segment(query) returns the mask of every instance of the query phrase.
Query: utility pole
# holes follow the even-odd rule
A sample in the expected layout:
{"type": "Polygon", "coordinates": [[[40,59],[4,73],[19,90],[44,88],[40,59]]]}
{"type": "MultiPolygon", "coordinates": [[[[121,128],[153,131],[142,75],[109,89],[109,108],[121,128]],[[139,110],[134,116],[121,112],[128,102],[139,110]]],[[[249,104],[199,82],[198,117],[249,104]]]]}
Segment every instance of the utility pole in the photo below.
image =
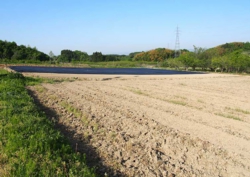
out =
{"type": "Polygon", "coordinates": [[[181,54],[180,48],[179,35],[179,30],[178,25],[176,31],[176,36],[175,49],[175,58],[179,57],[181,54]]]}

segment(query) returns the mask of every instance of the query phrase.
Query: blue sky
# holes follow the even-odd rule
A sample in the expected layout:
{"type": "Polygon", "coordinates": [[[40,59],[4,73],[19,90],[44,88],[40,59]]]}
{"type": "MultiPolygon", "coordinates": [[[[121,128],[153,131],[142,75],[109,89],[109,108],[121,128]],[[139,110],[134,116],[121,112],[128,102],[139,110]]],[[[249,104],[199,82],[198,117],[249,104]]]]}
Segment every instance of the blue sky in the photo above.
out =
{"type": "Polygon", "coordinates": [[[228,42],[250,42],[250,0],[153,0],[50,0],[0,0],[0,40],[14,41],[19,45],[29,45],[48,54],[51,51],[57,55],[64,49],[77,50],[86,51],[89,55],[96,51],[100,51],[104,54],[126,54],[137,51],[145,51],[160,47],[175,49],[176,29],[178,24],[180,31],[179,40],[181,49],[192,49],[194,45],[199,47],[208,48],[213,47],[228,42]]]}

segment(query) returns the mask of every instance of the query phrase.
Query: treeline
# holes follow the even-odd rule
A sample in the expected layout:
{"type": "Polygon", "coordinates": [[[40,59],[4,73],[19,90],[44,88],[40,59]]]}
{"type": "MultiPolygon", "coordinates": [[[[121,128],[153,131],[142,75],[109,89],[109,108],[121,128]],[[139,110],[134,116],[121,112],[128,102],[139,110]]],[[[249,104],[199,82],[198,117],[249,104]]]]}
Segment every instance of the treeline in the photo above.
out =
{"type": "Polygon", "coordinates": [[[57,57],[57,61],[60,62],[85,62],[87,61],[92,62],[96,62],[113,61],[127,60],[131,59],[132,61],[132,59],[125,55],[117,55],[115,54],[105,55],[100,52],[93,52],[93,54],[91,55],[89,55],[85,52],[80,51],[78,50],[74,51],[70,50],[66,49],[68,50],[62,50],[60,55],[57,57]]]}
{"type": "Polygon", "coordinates": [[[218,69],[222,72],[224,71],[227,72],[249,72],[250,70],[250,59],[249,52],[247,52],[242,49],[241,50],[237,50],[229,54],[222,56],[216,56],[211,59],[211,64],[213,68],[218,69]]]}
{"type": "Polygon", "coordinates": [[[138,53],[134,56],[133,60],[138,61],[155,61],[164,62],[165,66],[177,69],[183,69],[187,70],[192,67],[192,70],[196,70],[198,68],[201,70],[206,70],[215,71],[219,70],[222,72],[250,72],[250,43],[248,42],[244,43],[236,42],[234,43],[228,43],[212,48],[206,50],[206,49],[199,47],[194,46],[194,50],[192,52],[187,50],[181,50],[181,54],[178,58],[174,58],[174,51],[169,50],[161,48],[145,52],[138,53]]]}
{"type": "Polygon", "coordinates": [[[127,55],[119,55],[115,54],[105,55],[100,52],[93,52],[90,56],[85,52],[77,50],[73,51],[68,49],[65,49],[61,51],[60,55],[56,56],[51,51],[48,55],[44,53],[39,51],[34,47],[26,46],[22,45],[18,46],[15,42],[9,42],[0,40],[0,63],[17,62],[28,62],[32,63],[43,62],[49,62],[54,64],[61,63],[73,63],[96,62],[123,61],[129,61],[156,62],[161,64],[160,66],[173,68],[180,69],[191,69],[195,70],[199,67],[199,70],[205,70],[227,72],[250,72],[250,58],[249,60],[250,52],[250,43],[248,42],[245,43],[241,42],[227,43],[213,48],[207,49],[199,47],[194,46],[193,51],[189,51],[185,49],[181,50],[181,55],[176,59],[174,50],[163,48],[159,48],[152,50],[143,52],[134,52],[127,55]]]}
{"type": "Polygon", "coordinates": [[[18,46],[15,42],[11,42],[5,41],[0,40],[0,61],[5,62],[18,61],[23,60],[36,62],[37,61],[46,61],[50,60],[50,57],[44,53],[39,51],[34,47],[35,48],[31,48],[30,46],[25,47],[27,46],[22,45],[18,46]]]}
{"type": "Polygon", "coordinates": [[[119,55],[115,54],[105,55],[100,52],[95,52],[94,51],[92,55],[89,55],[85,52],[84,52],[77,50],[73,51],[68,49],[61,50],[61,52],[59,56],[54,55],[52,51],[48,55],[42,52],[37,50],[36,47],[25,46],[23,45],[18,45],[14,42],[12,42],[4,41],[0,40],[0,62],[3,63],[24,62],[33,63],[44,62],[57,63],[68,62],[66,63],[75,62],[94,62],[113,61],[128,60],[132,60],[133,57],[130,57],[126,55],[119,55]]]}

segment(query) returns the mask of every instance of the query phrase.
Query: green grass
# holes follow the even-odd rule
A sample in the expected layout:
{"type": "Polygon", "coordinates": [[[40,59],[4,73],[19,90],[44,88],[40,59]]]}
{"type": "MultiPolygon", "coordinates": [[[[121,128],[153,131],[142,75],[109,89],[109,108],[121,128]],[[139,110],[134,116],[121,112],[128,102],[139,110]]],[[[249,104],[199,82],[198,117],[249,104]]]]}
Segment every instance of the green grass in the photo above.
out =
{"type": "Polygon", "coordinates": [[[53,123],[46,118],[45,114],[41,113],[34,103],[32,98],[28,94],[25,88],[27,81],[21,74],[15,73],[9,73],[0,78],[0,138],[0,176],[20,176],[24,177],[33,176],[64,176],[96,176],[93,169],[89,168],[86,164],[85,155],[73,151],[65,137],[60,134],[60,132],[55,130],[53,123]]]}
{"type": "Polygon", "coordinates": [[[188,104],[186,102],[177,100],[166,100],[167,102],[172,103],[178,105],[186,106],[188,104]]]}
{"type": "Polygon", "coordinates": [[[229,115],[221,113],[215,113],[215,115],[216,115],[227,118],[236,120],[243,121],[238,117],[233,115],[229,115]]]}
{"type": "Polygon", "coordinates": [[[75,114],[73,115],[79,118],[81,118],[83,115],[81,111],[65,101],[61,102],[59,104],[64,107],[67,111],[73,114],[75,114]]]}
{"type": "Polygon", "coordinates": [[[240,108],[234,108],[226,107],[225,109],[233,111],[240,113],[246,114],[250,114],[250,112],[246,110],[244,110],[240,108]]]}
{"type": "MultiPolygon", "coordinates": [[[[183,101],[175,100],[161,98],[157,98],[153,97],[153,96],[141,91],[142,90],[132,89],[127,89],[130,91],[136,94],[150,97],[151,98],[160,99],[158,100],[166,101],[166,102],[178,105],[185,106],[187,105],[187,103],[183,101]]],[[[177,97],[182,99],[186,99],[185,97],[177,96],[177,97]]]]}
{"type": "Polygon", "coordinates": [[[25,81],[26,85],[32,86],[39,85],[42,83],[46,83],[53,84],[64,82],[72,82],[78,79],[77,77],[71,78],[63,78],[57,79],[53,78],[49,78],[33,77],[25,77],[25,81]]]}
{"type": "Polygon", "coordinates": [[[27,85],[32,86],[41,84],[42,83],[48,83],[52,84],[59,83],[66,81],[73,81],[74,79],[65,78],[61,79],[46,78],[36,77],[25,77],[26,86],[27,85]]]}
{"type": "Polygon", "coordinates": [[[141,95],[147,95],[140,90],[138,90],[132,89],[134,90],[131,89],[130,91],[136,94],[141,95]]]}
{"type": "Polygon", "coordinates": [[[0,76],[3,75],[7,74],[9,72],[4,69],[0,69],[0,76]]]}
{"type": "Polygon", "coordinates": [[[72,105],[69,103],[65,101],[61,101],[63,102],[59,102],[60,105],[65,108],[68,112],[73,114],[73,115],[79,119],[80,119],[84,126],[92,126],[93,128],[94,133],[98,131],[99,129],[99,125],[95,122],[88,119],[87,116],[82,113],[82,111],[77,108],[76,108],[72,105]]]}
{"type": "Polygon", "coordinates": [[[249,111],[238,108],[236,108],[235,111],[238,112],[245,114],[250,114],[250,112],[249,111]]]}

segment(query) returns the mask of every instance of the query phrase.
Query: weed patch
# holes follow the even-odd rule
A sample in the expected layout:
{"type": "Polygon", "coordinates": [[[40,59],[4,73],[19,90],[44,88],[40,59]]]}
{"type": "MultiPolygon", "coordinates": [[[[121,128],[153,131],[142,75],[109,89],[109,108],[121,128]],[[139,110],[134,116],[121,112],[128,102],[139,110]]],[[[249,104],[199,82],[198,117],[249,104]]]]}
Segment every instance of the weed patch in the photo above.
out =
{"type": "Polygon", "coordinates": [[[25,88],[28,82],[21,74],[15,73],[9,73],[0,78],[0,98],[1,102],[0,115],[0,171],[0,176],[96,176],[93,169],[90,169],[86,164],[85,156],[73,151],[65,137],[60,134],[60,132],[55,130],[52,122],[47,119],[44,114],[39,111],[35,105],[32,98],[28,94],[25,88]]]}
{"type": "Polygon", "coordinates": [[[214,114],[222,117],[223,117],[232,119],[242,121],[239,117],[233,115],[229,115],[221,113],[216,113],[214,114]]]}
{"type": "Polygon", "coordinates": [[[250,114],[250,112],[246,110],[244,110],[240,108],[234,108],[226,107],[225,109],[233,111],[240,113],[246,114],[250,114]]]}
{"type": "Polygon", "coordinates": [[[132,90],[132,92],[136,94],[143,95],[143,92],[140,90],[132,90]]]}
{"type": "Polygon", "coordinates": [[[168,102],[179,105],[186,106],[188,104],[186,102],[175,100],[165,100],[168,102]]]}
{"type": "MultiPolygon", "coordinates": [[[[157,99],[168,102],[174,104],[185,106],[187,105],[187,103],[183,101],[175,100],[166,99],[162,98],[156,98],[146,93],[141,91],[142,90],[130,89],[128,90],[134,93],[139,95],[148,96],[148,97],[157,99]]],[[[178,98],[185,99],[187,98],[179,96],[178,97],[178,98]]]]}

